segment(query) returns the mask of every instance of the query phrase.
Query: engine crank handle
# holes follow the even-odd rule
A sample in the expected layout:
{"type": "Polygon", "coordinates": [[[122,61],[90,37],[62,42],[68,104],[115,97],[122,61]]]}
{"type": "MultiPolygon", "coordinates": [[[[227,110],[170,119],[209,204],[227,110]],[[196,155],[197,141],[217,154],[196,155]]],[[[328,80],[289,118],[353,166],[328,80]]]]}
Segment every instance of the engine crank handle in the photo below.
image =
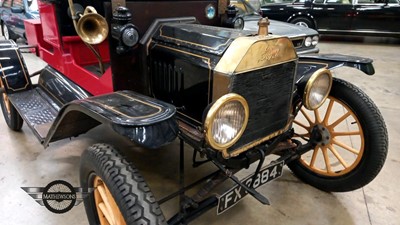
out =
{"type": "Polygon", "coordinates": [[[241,182],[233,175],[229,177],[231,179],[241,187],[243,188],[251,195],[263,204],[266,205],[270,205],[270,201],[264,196],[255,190],[256,189],[250,188],[241,182]]]}
{"type": "Polygon", "coordinates": [[[231,171],[228,169],[224,168],[224,166],[214,159],[212,161],[219,169],[225,173],[225,175],[231,179],[237,184],[245,190],[251,195],[263,204],[266,205],[270,205],[270,203],[268,199],[264,196],[258,192],[254,189],[247,186],[241,182],[239,181],[237,177],[233,175],[232,171],[231,171]]]}

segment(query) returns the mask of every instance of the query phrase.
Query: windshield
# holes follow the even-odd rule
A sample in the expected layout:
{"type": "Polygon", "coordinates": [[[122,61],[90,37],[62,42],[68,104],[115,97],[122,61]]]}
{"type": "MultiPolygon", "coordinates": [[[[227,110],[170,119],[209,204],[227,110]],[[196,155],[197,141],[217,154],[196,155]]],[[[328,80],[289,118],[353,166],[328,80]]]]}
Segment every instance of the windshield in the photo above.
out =
{"type": "Polygon", "coordinates": [[[37,0],[27,0],[28,11],[29,11],[33,12],[38,11],[38,5],[37,0]]]}

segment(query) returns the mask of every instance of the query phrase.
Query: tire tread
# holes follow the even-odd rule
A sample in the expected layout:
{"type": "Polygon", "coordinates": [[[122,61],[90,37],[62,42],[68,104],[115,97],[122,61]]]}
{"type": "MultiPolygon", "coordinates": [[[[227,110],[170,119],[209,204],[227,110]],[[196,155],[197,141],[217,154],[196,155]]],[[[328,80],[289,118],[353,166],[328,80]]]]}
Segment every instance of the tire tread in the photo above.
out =
{"type": "MultiPolygon", "coordinates": [[[[109,145],[100,143],[101,144],[94,144],[83,154],[82,159],[83,167],[87,163],[93,163],[96,168],[96,165],[102,174],[98,174],[107,185],[121,210],[125,219],[127,224],[166,224],[163,214],[150,189],[136,167],[135,167],[124,158],[120,154],[116,149],[109,145]],[[108,186],[110,182],[113,186],[108,186]]],[[[82,181],[82,174],[81,170],[81,183],[82,181]]]]}

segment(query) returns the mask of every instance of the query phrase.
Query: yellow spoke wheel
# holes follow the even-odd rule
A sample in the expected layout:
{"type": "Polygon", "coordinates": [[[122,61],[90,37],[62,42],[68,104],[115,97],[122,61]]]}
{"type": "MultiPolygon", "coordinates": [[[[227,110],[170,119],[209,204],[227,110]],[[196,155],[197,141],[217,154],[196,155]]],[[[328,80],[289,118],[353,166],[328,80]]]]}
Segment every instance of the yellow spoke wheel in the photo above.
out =
{"type": "Polygon", "coordinates": [[[117,205],[117,204],[108,188],[98,175],[94,179],[94,195],[97,211],[101,225],[126,225],[126,223],[117,205]]]}
{"type": "Polygon", "coordinates": [[[358,165],[362,157],[364,150],[364,134],[359,121],[351,109],[342,102],[334,97],[330,96],[326,101],[324,106],[318,109],[311,111],[302,108],[300,112],[302,114],[296,118],[295,123],[298,126],[296,130],[305,130],[301,133],[306,133],[308,138],[313,128],[319,128],[322,137],[315,148],[301,157],[300,161],[303,165],[316,173],[327,176],[340,176],[351,171],[358,165]],[[299,120],[303,117],[303,121],[299,120]]]}
{"type": "Polygon", "coordinates": [[[294,137],[304,143],[309,142],[315,143],[315,147],[303,155],[299,159],[287,164],[293,173],[301,179],[317,188],[327,191],[350,191],[362,187],[372,181],[382,168],[386,158],[388,147],[388,139],[387,130],[382,116],[377,107],[370,98],[357,87],[343,80],[334,78],[331,91],[327,99],[321,107],[315,110],[308,110],[303,107],[297,114],[293,124],[295,135],[294,137]],[[318,132],[318,137],[310,137],[313,130],[318,132]]]}

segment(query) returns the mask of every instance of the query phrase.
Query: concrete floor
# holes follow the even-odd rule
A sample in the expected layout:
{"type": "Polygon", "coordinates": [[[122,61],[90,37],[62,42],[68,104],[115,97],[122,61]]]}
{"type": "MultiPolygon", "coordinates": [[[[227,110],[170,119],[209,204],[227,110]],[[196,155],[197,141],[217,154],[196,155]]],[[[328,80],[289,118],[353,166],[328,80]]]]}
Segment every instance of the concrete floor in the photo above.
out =
{"type": "MultiPolygon", "coordinates": [[[[349,193],[325,193],[300,181],[285,168],[283,177],[258,189],[272,201],[272,206],[264,206],[251,197],[247,197],[232,209],[217,217],[215,208],[197,219],[193,224],[270,224],[289,224],[298,225],[303,224],[356,225],[391,225],[400,224],[400,181],[397,176],[400,166],[400,152],[396,146],[400,146],[400,123],[398,117],[400,109],[400,50],[398,40],[387,44],[387,39],[368,39],[366,44],[356,37],[344,41],[336,38],[327,38],[319,44],[322,53],[337,53],[367,56],[375,60],[376,76],[366,76],[354,69],[340,69],[335,72],[335,76],[348,80],[360,87],[373,99],[380,109],[386,121],[389,133],[390,142],[388,158],[384,167],[376,179],[364,188],[349,193]]],[[[19,187],[42,187],[54,180],[60,179],[68,181],[74,186],[79,186],[78,170],[81,152],[91,144],[101,142],[113,144],[127,153],[145,177],[158,199],[178,187],[178,141],[160,150],[149,151],[140,148],[123,138],[117,136],[109,129],[101,126],[77,138],[70,140],[63,140],[52,144],[45,150],[39,143],[27,126],[23,127],[22,132],[13,132],[8,129],[3,119],[0,119],[0,206],[1,224],[7,225],[16,224],[62,224],[87,224],[83,203],[62,215],[53,214],[44,207],[40,206],[19,187]],[[141,160],[149,157],[149,162],[141,160]]],[[[30,54],[24,54],[30,73],[45,65],[30,54]]],[[[214,168],[206,166],[195,170],[190,168],[190,163],[186,163],[189,179],[198,177],[214,168]]],[[[167,217],[172,215],[177,204],[177,200],[173,200],[161,207],[167,217]]],[[[190,150],[186,156],[189,162],[191,157],[190,150]]]]}

